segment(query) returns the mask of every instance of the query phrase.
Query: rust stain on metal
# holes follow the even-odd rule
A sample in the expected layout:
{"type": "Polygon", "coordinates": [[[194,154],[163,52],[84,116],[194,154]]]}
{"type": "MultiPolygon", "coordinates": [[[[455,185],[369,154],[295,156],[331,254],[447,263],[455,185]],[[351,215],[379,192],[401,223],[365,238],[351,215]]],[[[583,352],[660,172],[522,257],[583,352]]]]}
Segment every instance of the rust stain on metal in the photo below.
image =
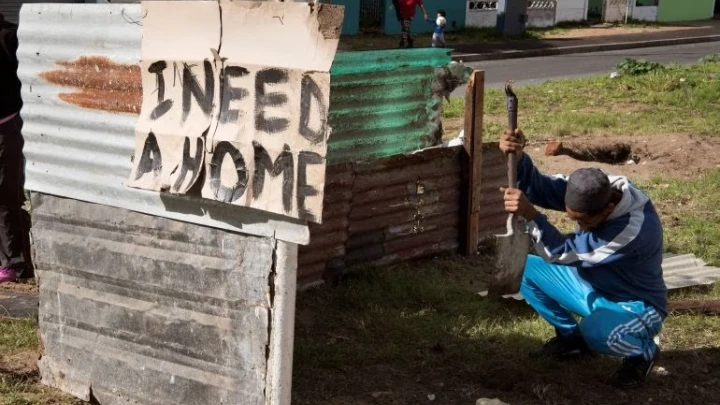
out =
{"type": "Polygon", "coordinates": [[[59,94],[59,98],[66,102],[83,108],[122,113],[139,114],[142,97],[141,73],[138,65],[122,64],[116,63],[106,57],[92,56],[83,56],[74,61],[60,61],[56,63],[61,67],[58,69],[41,73],[40,77],[51,83],[62,86],[75,88],[75,92],[59,94]]]}

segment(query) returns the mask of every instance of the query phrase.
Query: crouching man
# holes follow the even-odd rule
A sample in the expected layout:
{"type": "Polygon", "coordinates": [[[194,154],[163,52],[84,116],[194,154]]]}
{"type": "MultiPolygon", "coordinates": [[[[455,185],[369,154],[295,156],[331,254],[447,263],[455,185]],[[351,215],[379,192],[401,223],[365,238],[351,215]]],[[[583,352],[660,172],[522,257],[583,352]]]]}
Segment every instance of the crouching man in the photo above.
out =
{"type": "Polygon", "coordinates": [[[556,336],[531,355],[561,358],[570,354],[588,354],[597,353],[624,358],[622,366],[611,378],[611,383],[624,388],[636,387],[643,384],[659,355],[659,349],[654,340],[660,331],[666,314],[667,292],[661,268],[663,239],[662,225],[653,205],[647,196],[624,177],[608,176],[598,169],[579,169],[567,177],[542,175],[523,151],[525,140],[520,130],[513,133],[507,130],[501,138],[500,148],[504,153],[515,152],[518,156],[518,187],[504,190],[505,209],[527,219],[537,255],[528,257],[521,288],[521,292],[528,304],[556,329],[556,336]],[[576,224],[576,231],[570,235],[562,234],[534,206],[565,212],[576,224]],[[573,315],[583,319],[578,323],[573,315]]]}

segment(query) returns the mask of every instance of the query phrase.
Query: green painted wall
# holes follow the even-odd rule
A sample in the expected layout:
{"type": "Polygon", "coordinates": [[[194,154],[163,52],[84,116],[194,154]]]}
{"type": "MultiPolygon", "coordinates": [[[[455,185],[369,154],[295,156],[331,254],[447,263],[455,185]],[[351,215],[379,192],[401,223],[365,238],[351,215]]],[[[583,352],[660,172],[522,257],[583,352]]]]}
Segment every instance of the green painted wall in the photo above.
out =
{"type": "Polygon", "coordinates": [[[658,11],[658,21],[663,22],[688,21],[707,20],[712,18],[715,0],[660,0],[658,11]]]}
{"type": "Polygon", "coordinates": [[[344,20],[342,30],[342,35],[355,35],[359,33],[360,7],[360,0],[321,0],[322,3],[341,5],[345,7],[344,16],[344,20]]]}

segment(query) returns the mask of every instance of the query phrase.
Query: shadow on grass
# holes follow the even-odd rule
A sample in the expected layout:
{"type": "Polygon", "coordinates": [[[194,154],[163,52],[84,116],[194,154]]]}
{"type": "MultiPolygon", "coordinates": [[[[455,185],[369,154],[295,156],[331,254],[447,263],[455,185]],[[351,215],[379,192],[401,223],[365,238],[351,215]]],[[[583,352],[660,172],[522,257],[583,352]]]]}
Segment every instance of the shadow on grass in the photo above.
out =
{"type": "MultiPolygon", "coordinates": [[[[433,398],[432,404],[474,404],[477,398],[497,398],[512,405],[537,404],[589,404],[593,405],[650,403],[676,405],[716,403],[720,390],[717,367],[720,363],[719,349],[674,350],[679,346],[669,343],[660,363],[661,369],[653,375],[644,389],[629,391],[614,390],[605,382],[620,364],[618,359],[605,357],[567,362],[531,360],[526,353],[542,344],[552,333],[551,329],[522,302],[511,300],[495,302],[477,296],[479,282],[472,282],[483,270],[481,265],[468,265],[467,259],[446,258],[415,263],[382,270],[372,269],[361,272],[339,287],[324,287],[298,294],[293,391],[293,405],[419,404],[428,402],[433,398]]],[[[692,323],[686,318],[670,321],[670,340],[677,338],[679,327],[691,334],[715,324],[692,323]]],[[[696,339],[697,344],[707,344],[708,340],[696,339]]]]}

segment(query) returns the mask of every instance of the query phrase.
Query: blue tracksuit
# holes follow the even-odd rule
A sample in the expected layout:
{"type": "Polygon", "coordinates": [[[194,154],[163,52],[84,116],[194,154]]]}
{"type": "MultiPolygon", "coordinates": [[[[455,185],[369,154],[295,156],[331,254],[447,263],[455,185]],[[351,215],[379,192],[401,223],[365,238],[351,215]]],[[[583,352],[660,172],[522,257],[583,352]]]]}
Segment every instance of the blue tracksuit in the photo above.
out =
{"type": "MultiPolygon", "coordinates": [[[[596,352],[623,357],[638,356],[652,357],[657,349],[653,339],[659,332],[666,314],[667,292],[661,269],[663,236],[661,222],[650,200],[625,177],[609,176],[612,187],[622,192],[622,198],[609,218],[597,228],[589,231],[577,230],[574,234],[564,235],[549,223],[546,216],[539,215],[528,223],[538,256],[529,257],[525,271],[521,291],[527,302],[561,334],[566,335],[579,329],[589,346],[596,352]],[[576,314],[584,318],[579,326],[571,314],[576,314]]],[[[565,211],[564,201],[567,179],[563,176],[548,176],[541,174],[526,153],[518,164],[518,186],[533,204],[548,209],[565,211]]]]}

